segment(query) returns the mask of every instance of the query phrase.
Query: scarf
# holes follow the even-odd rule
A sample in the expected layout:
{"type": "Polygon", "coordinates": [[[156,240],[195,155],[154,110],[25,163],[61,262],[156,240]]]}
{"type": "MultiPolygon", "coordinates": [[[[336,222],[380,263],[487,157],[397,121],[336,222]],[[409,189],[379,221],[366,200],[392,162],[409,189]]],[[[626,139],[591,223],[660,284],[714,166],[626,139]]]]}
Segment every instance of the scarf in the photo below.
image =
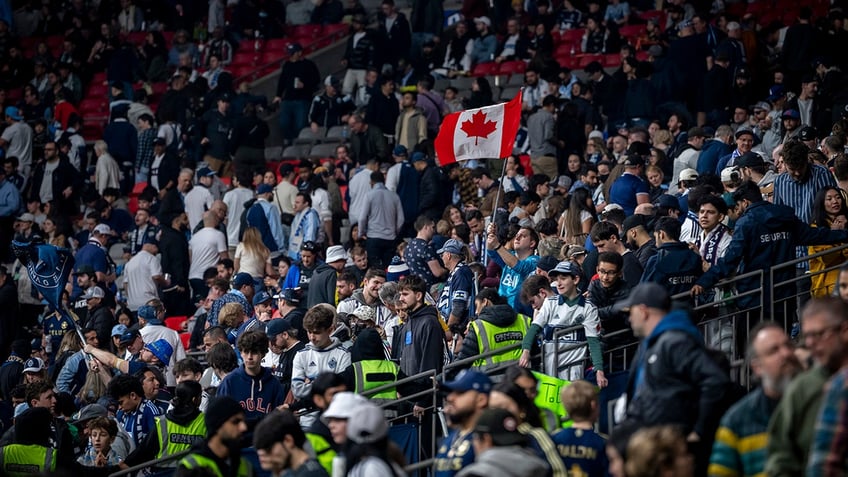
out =
{"type": "Polygon", "coordinates": [[[703,259],[711,265],[715,265],[720,257],[718,257],[718,247],[725,234],[728,232],[728,228],[720,222],[717,227],[706,236],[706,241],[702,243],[702,239],[700,235],[696,241],[696,246],[701,252],[703,259]]]}

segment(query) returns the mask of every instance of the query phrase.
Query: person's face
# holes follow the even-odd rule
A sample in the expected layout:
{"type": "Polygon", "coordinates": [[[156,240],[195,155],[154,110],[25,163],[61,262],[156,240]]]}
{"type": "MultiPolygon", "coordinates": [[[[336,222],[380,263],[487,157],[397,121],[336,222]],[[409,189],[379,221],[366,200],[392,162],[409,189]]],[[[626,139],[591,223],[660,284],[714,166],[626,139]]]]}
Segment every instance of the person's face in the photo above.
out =
{"type": "Polygon", "coordinates": [[[753,137],[748,134],[744,134],[737,138],[736,141],[737,148],[740,153],[744,154],[750,151],[753,145],[753,137]]]}
{"type": "Polygon", "coordinates": [[[356,267],[361,270],[365,270],[368,265],[368,258],[367,253],[364,253],[360,255],[354,255],[353,259],[356,267]]]}
{"type": "Polygon", "coordinates": [[[410,108],[415,107],[416,102],[412,95],[410,94],[404,94],[402,98],[401,105],[404,108],[410,108]]]}
{"type": "Polygon", "coordinates": [[[526,251],[534,249],[536,245],[531,236],[529,232],[525,229],[521,229],[516,235],[514,239],[513,246],[514,250],[519,251],[526,251]]]}
{"type": "Polygon", "coordinates": [[[588,170],[585,176],[580,176],[580,180],[585,184],[591,188],[595,188],[599,184],[598,175],[594,170],[588,170]]]}
{"type": "Polygon", "coordinates": [[[831,370],[837,370],[841,364],[846,331],[846,323],[836,324],[834,318],[827,313],[820,313],[815,315],[804,316],[802,322],[803,337],[805,345],[810,351],[816,362],[831,370]]]}
{"type": "Polygon", "coordinates": [[[699,208],[698,219],[699,223],[704,230],[708,232],[714,229],[724,217],[712,204],[704,204],[699,208]]]}
{"type": "Polygon", "coordinates": [[[224,423],[218,431],[218,435],[223,443],[229,446],[239,443],[243,435],[247,430],[244,413],[240,413],[232,417],[224,423]]]}
{"type": "Polygon", "coordinates": [[[185,371],[175,376],[177,384],[187,381],[192,381],[199,382],[201,375],[200,373],[194,373],[190,371],[185,371]]]}
{"type": "Polygon", "coordinates": [[[35,403],[34,407],[41,407],[49,409],[51,413],[55,413],[56,397],[54,390],[49,390],[39,395],[39,396],[35,403]]]}
{"type": "Polygon", "coordinates": [[[277,267],[277,271],[279,276],[282,277],[286,277],[288,273],[289,269],[289,264],[282,260],[278,263],[277,267]]]}
{"type": "Polygon", "coordinates": [[[752,343],[755,356],[751,363],[754,374],[759,377],[772,389],[778,388],[782,391],[789,382],[801,369],[801,365],[794,352],[794,346],[785,332],[777,327],[769,327],[761,330],[754,339],[752,343]]]}
{"type": "Polygon", "coordinates": [[[595,244],[599,252],[617,252],[617,246],[618,242],[615,237],[611,237],[608,239],[596,241],[595,244]]]}
{"type": "Polygon", "coordinates": [[[625,151],[627,145],[624,137],[618,136],[614,136],[612,143],[612,148],[615,153],[621,153],[625,151]]]}
{"type": "Polygon", "coordinates": [[[385,282],[385,278],[381,277],[372,277],[364,284],[363,290],[366,295],[373,300],[378,299],[379,295],[379,291],[382,286],[385,282]]]}
{"type": "Polygon", "coordinates": [[[180,174],[178,180],[178,188],[180,192],[184,192],[188,191],[191,187],[192,179],[191,175],[187,174],[180,174]]]}
{"type": "Polygon", "coordinates": [[[784,127],[787,131],[794,131],[800,126],[800,122],[798,119],[790,118],[784,118],[782,119],[784,127]]]}
{"type": "Polygon", "coordinates": [[[142,381],[142,386],[144,390],[145,397],[150,400],[154,399],[159,391],[159,382],[156,378],[155,373],[149,372],[145,372],[142,381]]]}
{"type": "Polygon", "coordinates": [[[573,154],[568,157],[568,168],[570,172],[575,173],[580,169],[581,163],[580,157],[574,154],[573,154]]]}
{"type": "Polygon", "coordinates": [[[802,94],[808,97],[816,96],[815,95],[817,91],[818,83],[814,81],[807,83],[802,83],[802,94]]]}
{"type": "Polygon", "coordinates": [[[291,437],[287,436],[283,442],[275,442],[271,448],[267,450],[261,449],[257,449],[257,454],[259,459],[260,465],[263,470],[269,471],[274,475],[279,475],[282,471],[291,467],[291,437]]]}
{"type": "Polygon", "coordinates": [[[608,262],[599,262],[597,269],[597,271],[601,285],[605,288],[610,288],[616,283],[620,276],[620,271],[616,265],[608,262]]]}
{"type": "Polygon", "coordinates": [[[328,426],[332,437],[334,442],[339,445],[343,444],[347,442],[346,430],[347,428],[347,419],[329,418],[328,421],[328,426]]]}
{"type": "Polygon", "coordinates": [[[305,251],[301,251],[301,261],[305,268],[310,268],[314,265],[315,261],[315,256],[314,252],[307,251],[303,250],[305,251]]]}
{"type": "Polygon", "coordinates": [[[672,115],[669,119],[667,123],[668,130],[673,133],[676,133],[680,128],[681,124],[677,116],[676,115],[672,115]]]}
{"type": "Polygon", "coordinates": [[[347,148],[343,147],[338,147],[336,150],[336,156],[338,160],[343,162],[347,162],[351,159],[350,158],[348,154],[347,148]]]}
{"type": "Polygon", "coordinates": [[[564,274],[560,274],[556,276],[556,287],[558,292],[560,296],[571,296],[576,288],[577,280],[570,275],[564,274]]]}
{"type": "Polygon", "coordinates": [[[352,296],[353,291],[357,288],[355,283],[342,280],[338,280],[337,283],[337,290],[340,300],[343,296],[344,298],[352,296]]]}
{"type": "Polygon", "coordinates": [[[629,311],[629,319],[631,328],[635,336],[643,338],[646,337],[646,323],[648,316],[648,308],[644,305],[633,305],[629,311]]]}
{"type": "Polygon", "coordinates": [[[203,336],[203,351],[207,351],[213,347],[214,345],[218,343],[218,341],[208,335],[204,335],[206,336],[203,336]]]}
{"type": "Polygon", "coordinates": [[[838,290],[839,296],[843,301],[848,302],[848,271],[840,271],[838,278],[838,290]]]}
{"type": "Polygon", "coordinates": [[[307,330],[307,335],[310,342],[315,347],[320,349],[324,348],[330,344],[331,340],[330,336],[333,328],[327,328],[325,329],[317,329],[307,330]]]}
{"type": "Polygon", "coordinates": [[[306,208],[306,202],[303,198],[302,196],[296,196],[294,203],[294,209],[295,213],[300,212],[306,208]]]}
{"type": "Polygon", "coordinates": [[[808,163],[805,162],[797,167],[792,167],[787,164],[785,166],[787,172],[791,178],[795,181],[800,182],[804,179],[807,174],[808,168],[808,163]]]}
{"type": "Polygon", "coordinates": [[[537,73],[533,71],[530,71],[525,73],[525,79],[526,83],[530,86],[535,86],[538,82],[538,77],[537,73]]]}
{"type": "Polygon", "coordinates": [[[276,180],[276,175],[275,173],[271,171],[266,171],[263,177],[263,182],[268,185],[272,186],[276,185],[277,181],[276,180]]]}
{"type": "Polygon", "coordinates": [[[111,446],[113,439],[105,429],[96,428],[89,430],[89,439],[94,450],[98,453],[107,453],[111,446]]]}
{"type": "Polygon", "coordinates": [[[44,153],[45,159],[50,160],[57,157],[57,149],[56,144],[51,142],[44,146],[44,153]]]}
{"type": "MultiPolygon", "coordinates": [[[[263,355],[256,351],[240,351],[241,356],[245,366],[245,369],[254,373],[255,373],[261,370],[261,362],[263,355]]],[[[329,334],[328,337],[329,340],[329,334]]]]}
{"type": "Polygon", "coordinates": [[[147,224],[149,220],[149,215],[147,211],[143,210],[140,210],[136,213],[134,221],[137,227],[141,227],[147,224]]]}
{"type": "Polygon", "coordinates": [[[832,216],[835,216],[841,212],[842,208],[842,196],[840,192],[836,190],[828,190],[825,196],[824,201],[824,206],[826,213],[832,216]]]}
{"type": "Polygon", "coordinates": [[[231,272],[225,265],[221,264],[216,264],[217,276],[219,278],[221,278],[229,280],[231,272]]]}
{"type": "Polygon", "coordinates": [[[465,391],[467,392],[452,391],[446,396],[443,411],[452,424],[461,424],[473,417],[475,413],[485,405],[484,399],[481,399],[480,394],[475,391],[465,391]]]}
{"type": "Polygon", "coordinates": [[[85,340],[86,344],[90,345],[94,347],[98,347],[99,346],[99,342],[98,340],[96,331],[90,331],[84,335],[85,340]]]}
{"type": "Polygon", "coordinates": [[[615,447],[611,445],[607,445],[605,448],[609,463],[609,472],[611,477],[626,477],[624,470],[624,460],[615,447]]]}
{"type": "Polygon", "coordinates": [[[418,293],[408,289],[403,289],[399,291],[399,305],[401,309],[411,310],[415,309],[419,302],[419,298],[418,293]]]}
{"type": "Polygon", "coordinates": [[[467,222],[467,223],[472,234],[479,234],[483,232],[483,222],[477,218],[473,218],[467,222]]]}
{"type": "Polygon", "coordinates": [[[451,208],[450,214],[449,217],[451,221],[451,223],[455,225],[457,224],[461,224],[463,221],[463,219],[461,211],[457,208],[451,208]]]}

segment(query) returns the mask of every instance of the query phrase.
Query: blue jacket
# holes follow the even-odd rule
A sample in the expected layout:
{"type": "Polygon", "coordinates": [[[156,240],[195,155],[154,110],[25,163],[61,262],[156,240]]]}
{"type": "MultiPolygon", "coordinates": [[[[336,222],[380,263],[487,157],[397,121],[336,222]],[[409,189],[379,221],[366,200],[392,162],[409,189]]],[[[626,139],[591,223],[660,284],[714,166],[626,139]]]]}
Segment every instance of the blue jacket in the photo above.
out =
{"type": "MultiPolygon", "coordinates": [[[[707,288],[712,286],[721,279],[729,277],[738,270],[740,274],[758,270],[766,271],[763,276],[764,304],[769,303],[772,298],[768,271],[774,265],[795,259],[795,247],[801,245],[816,245],[842,243],[848,241],[848,231],[825,228],[813,228],[799,220],[791,207],[771,204],[765,201],[760,201],[750,205],[735,224],[732,240],[723,257],[697,281],[698,285],[707,288]]],[[[736,285],[739,294],[756,289],[760,286],[759,278],[755,276],[738,281],[736,285]]],[[[778,283],[795,277],[795,267],[784,267],[775,271],[774,278],[778,283]]],[[[760,297],[755,294],[737,298],[740,309],[759,305],[760,297]]],[[[775,299],[788,297],[795,293],[795,287],[794,283],[777,288],[773,291],[775,299]]]]}
{"type": "Polygon", "coordinates": [[[265,200],[257,200],[248,210],[246,220],[248,226],[257,228],[261,235],[263,243],[272,253],[282,249],[285,244],[285,238],[283,233],[278,209],[269,202],[265,200]]]}
{"type": "Polygon", "coordinates": [[[269,368],[262,368],[261,374],[255,377],[247,375],[243,365],[225,377],[217,389],[217,396],[230,396],[240,403],[245,412],[245,417],[248,422],[248,427],[252,429],[253,425],[263,418],[277,407],[283,404],[286,396],[282,386],[278,380],[274,378],[269,368]]]}
{"type": "Polygon", "coordinates": [[[134,163],[137,150],[138,138],[138,133],[134,126],[124,119],[116,119],[107,125],[103,133],[103,139],[107,144],[110,154],[115,158],[119,165],[123,162],[130,162],[134,163]]]}
{"type": "Polygon", "coordinates": [[[406,222],[412,222],[418,217],[419,203],[419,197],[420,175],[408,161],[402,161],[400,169],[400,175],[396,193],[400,198],[406,222]]]}
{"type": "Polygon", "coordinates": [[[714,174],[719,163],[719,159],[732,153],[733,147],[717,139],[713,139],[706,142],[703,147],[699,156],[697,164],[697,170],[699,175],[710,173],[714,174]]]}
{"type": "Polygon", "coordinates": [[[662,244],[657,250],[656,254],[649,259],[641,278],[641,282],[653,282],[662,285],[671,296],[689,291],[694,285],[696,281],[702,274],[703,270],[700,256],[689,248],[688,244],[680,242],[662,244]]]}
{"type": "Polygon", "coordinates": [[[637,353],[636,364],[632,369],[628,380],[627,391],[628,398],[627,419],[634,421],[641,426],[650,426],[668,424],[682,426],[686,434],[694,430],[704,440],[712,440],[714,430],[723,409],[723,402],[730,386],[730,378],[706,352],[703,339],[685,311],[676,310],[663,317],[651,333],[641,344],[637,353]]]}

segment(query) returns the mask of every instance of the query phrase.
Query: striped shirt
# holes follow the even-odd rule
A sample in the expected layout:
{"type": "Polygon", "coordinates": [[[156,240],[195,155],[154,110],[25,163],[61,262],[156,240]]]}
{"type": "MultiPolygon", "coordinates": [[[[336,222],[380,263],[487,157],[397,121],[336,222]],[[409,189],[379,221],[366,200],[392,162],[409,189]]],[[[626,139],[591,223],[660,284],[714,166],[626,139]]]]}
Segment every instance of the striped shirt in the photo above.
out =
{"type": "Polygon", "coordinates": [[[767,430],[770,418],[778,402],[769,399],[759,387],[731,407],[721,420],[714,442],[707,474],[712,477],[765,476],[764,470],[767,454],[768,434],[767,430]]]}
{"type": "Polygon", "coordinates": [[[119,410],[116,415],[117,421],[131,437],[137,446],[141,444],[149,433],[155,431],[155,417],[161,415],[162,411],[151,400],[143,399],[138,408],[134,411],[129,413],[119,410]]]}
{"type": "MultiPolygon", "coordinates": [[[[803,182],[796,181],[787,173],[779,174],[774,182],[774,203],[778,205],[785,205],[793,208],[798,218],[803,222],[809,225],[812,221],[812,208],[816,194],[822,189],[827,186],[837,187],[834,177],[827,169],[819,165],[813,165],[809,168],[807,180],[803,182]]],[[[807,257],[807,246],[798,246],[796,250],[796,257],[807,257]]],[[[808,269],[808,262],[804,261],[798,264],[798,268],[808,269]]]]}
{"type": "Polygon", "coordinates": [[[813,477],[824,476],[843,476],[848,474],[848,368],[844,368],[835,375],[827,385],[818,419],[817,419],[814,436],[807,468],[807,476],[813,477]]]}

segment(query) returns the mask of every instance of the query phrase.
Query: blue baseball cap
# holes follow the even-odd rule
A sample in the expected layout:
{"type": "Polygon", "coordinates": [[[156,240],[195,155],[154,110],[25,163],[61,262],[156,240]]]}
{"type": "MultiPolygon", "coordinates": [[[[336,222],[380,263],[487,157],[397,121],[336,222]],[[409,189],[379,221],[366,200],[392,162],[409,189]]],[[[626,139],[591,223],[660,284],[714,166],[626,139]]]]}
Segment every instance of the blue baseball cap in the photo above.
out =
{"type": "Polygon", "coordinates": [[[492,385],[492,380],[485,374],[477,371],[469,370],[462,370],[453,381],[448,381],[440,383],[440,388],[445,390],[459,392],[476,391],[487,395],[491,391],[492,385]]]}
{"type": "Polygon", "coordinates": [[[259,195],[263,194],[270,193],[274,190],[273,189],[270,185],[263,183],[258,186],[255,192],[259,195]]]}
{"type": "Polygon", "coordinates": [[[278,294],[274,295],[273,298],[277,300],[283,300],[291,304],[299,304],[300,300],[300,295],[298,289],[288,288],[283,290],[278,294]]]}
{"type": "Polygon", "coordinates": [[[116,324],[118,325],[113,326],[110,336],[114,337],[115,336],[121,336],[125,333],[126,333],[128,329],[126,325],[120,324],[116,324]]]}
{"type": "Polygon", "coordinates": [[[271,339],[284,332],[290,331],[292,328],[291,323],[287,320],[281,318],[277,318],[270,321],[266,324],[266,334],[270,340],[271,339]]]}
{"type": "Polygon", "coordinates": [[[253,299],[253,303],[252,303],[254,307],[260,304],[272,301],[272,296],[265,291],[261,291],[255,294],[253,299]]]}
{"type": "Polygon", "coordinates": [[[23,118],[20,111],[18,107],[14,106],[9,106],[5,108],[5,115],[16,121],[20,121],[24,119],[23,118]]]}
{"type": "Polygon", "coordinates": [[[251,285],[255,284],[251,275],[245,272],[241,272],[236,274],[233,280],[233,288],[237,289],[247,285],[251,285]]]}
{"type": "Polygon", "coordinates": [[[412,162],[413,163],[426,160],[426,155],[422,152],[415,152],[411,155],[410,162],[412,162]]]}
{"type": "Polygon", "coordinates": [[[553,269],[548,272],[548,276],[551,278],[554,278],[560,275],[580,276],[581,272],[579,267],[576,263],[569,261],[560,261],[553,269]]]}
{"type": "Polygon", "coordinates": [[[402,145],[398,145],[394,147],[392,154],[395,156],[406,156],[408,155],[408,151],[406,147],[402,145]]]}
{"type": "Polygon", "coordinates": [[[444,244],[436,253],[441,254],[447,252],[458,255],[462,255],[464,248],[464,244],[458,240],[454,239],[448,239],[444,244]]]}
{"type": "Polygon", "coordinates": [[[149,323],[147,324],[160,324],[156,311],[155,307],[148,305],[144,305],[138,308],[137,315],[139,319],[143,319],[149,323]]]}

